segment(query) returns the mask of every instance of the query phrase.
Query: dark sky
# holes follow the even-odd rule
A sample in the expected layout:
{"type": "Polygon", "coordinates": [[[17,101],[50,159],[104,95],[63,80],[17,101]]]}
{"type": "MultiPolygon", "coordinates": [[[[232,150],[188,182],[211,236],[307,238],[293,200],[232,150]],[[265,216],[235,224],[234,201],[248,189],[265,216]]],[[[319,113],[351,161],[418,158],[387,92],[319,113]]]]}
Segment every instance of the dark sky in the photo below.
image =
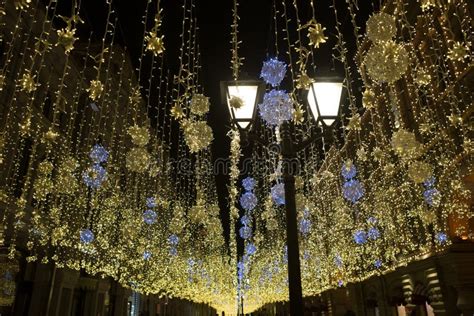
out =
{"type": "MultiPolygon", "coordinates": [[[[200,80],[206,95],[211,98],[211,106],[209,121],[214,133],[215,140],[212,148],[213,158],[229,157],[229,140],[227,136],[229,115],[226,106],[220,102],[219,81],[231,79],[230,58],[230,49],[232,14],[232,0],[194,0],[199,27],[198,40],[201,56],[202,71],[200,80]]],[[[239,55],[245,58],[241,76],[258,79],[262,62],[269,57],[274,57],[274,34],[272,12],[273,0],[239,0],[239,38],[242,42],[239,55]]],[[[116,0],[111,4],[118,18],[117,35],[117,43],[127,47],[133,61],[137,65],[143,38],[142,19],[145,11],[146,0],[116,0]]],[[[180,44],[179,34],[181,33],[182,7],[185,0],[160,0],[163,11],[163,23],[162,30],[165,36],[166,53],[165,64],[169,69],[176,69],[180,44]]],[[[332,62],[333,48],[336,42],[335,18],[331,0],[315,0],[316,10],[316,20],[326,28],[325,34],[330,38],[315,53],[315,66],[319,69],[328,70],[334,66],[339,75],[343,75],[342,66],[332,62]]],[[[106,20],[107,6],[105,0],[82,0],[81,16],[86,22],[84,33],[94,30],[96,39],[101,39],[106,20]]],[[[346,1],[336,0],[338,15],[351,60],[355,52],[353,29],[346,1]]],[[[228,175],[217,175],[216,180],[219,199],[225,231],[228,232],[227,186],[228,182],[228,175]]],[[[363,34],[366,19],[373,10],[373,3],[367,0],[359,1],[350,0],[351,4],[358,1],[357,22],[362,28],[359,33],[363,34]]],[[[308,0],[298,0],[300,19],[304,24],[312,17],[308,0]]],[[[296,39],[293,1],[286,0],[287,9],[291,19],[290,27],[292,40],[296,39]]],[[[287,62],[286,45],[282,38],[282,23],[278,25],[280,53],[278,57],[287,62]]],[[[145,61],[144,74],[142,82],[146,82],[149,68],[145,61]]],[[[155,1],[151,1],[150,12],[155,12],[155,1]]],[[[281,12],[281,0],[276,0],[278,8],[281,12]]],[[[375,6],[379,6],[379,0],[375,0],[375,6]]],[[[153,25],[149,23],[148,29],[153,25]]],[[[303,37],[307,36],[303,31],[303,37]]]]}

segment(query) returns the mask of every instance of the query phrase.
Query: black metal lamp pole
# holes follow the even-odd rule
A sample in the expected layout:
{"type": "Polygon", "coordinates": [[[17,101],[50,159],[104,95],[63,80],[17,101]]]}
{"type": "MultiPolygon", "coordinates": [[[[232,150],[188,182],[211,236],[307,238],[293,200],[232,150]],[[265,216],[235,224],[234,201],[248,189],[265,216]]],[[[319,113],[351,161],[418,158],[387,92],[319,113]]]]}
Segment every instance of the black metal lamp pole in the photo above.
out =
{"type": "Polygon", "coordinates": [[[290,316],[303,316],[303,305],[301,279],[299,249],[296,204],[295,197],[295,173],[296,164],[293,163],[296,156],[296,152],[290,132],[289,123],[283,123],[280,130],[281,136],[281,152],[283,160],[283,177],[285,193],[286,226],[287,234],[287,245],[289,293],[290,311],[290,316]]]}

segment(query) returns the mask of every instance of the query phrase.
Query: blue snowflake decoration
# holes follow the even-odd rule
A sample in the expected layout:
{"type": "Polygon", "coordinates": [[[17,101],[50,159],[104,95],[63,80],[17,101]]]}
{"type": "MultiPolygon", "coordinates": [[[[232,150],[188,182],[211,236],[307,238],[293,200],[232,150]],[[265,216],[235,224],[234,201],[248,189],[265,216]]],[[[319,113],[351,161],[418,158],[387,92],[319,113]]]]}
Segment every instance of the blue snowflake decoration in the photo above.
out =
{"type": "Polygon", "coordinates": [[[240,198],[240,203],[242,207],[243,208],[248,211],[250,211],[254,209],[257,206],[258,200],[256,196],[253,192],[245,192],[240,198]]]}
{"type": "Polygon", "coordinates": [[[265,121],[268,126],[280,126],[283,122],[290,121],[293,117],[294,108],[293,107],[293,102],[288,93],[284,91],[280,90],[272,90],[269,92],[265,93],[263,101],[259,106],[259,113],[261,118],[265,121]]]}
{"type": "Polygon", "coordinates": [[[378,260],[375,260],[374,265],[374,267],[378,269],[381,268],[382,264],[382,261],[380,259],[376,259],[378,260]]]}
{"type": "Polygon", "coordinates": [[[344,198],[345,198],[353,203],[355,203],[360,199],[362,198],[365,192],[365,191],[362,185],[359,181],[355,179],[352,179],[344,183],[343,188],[343,194],[344,198]]]}
{"type": "Polygon", "coordinates": [[[242,180],[242,184],[243,188],[247,191],[251,191],[255,188],[256,182],[256,180],[254,178],[250,177],[246,177],[246,178],[242,180]]]}
{"type": "Polygon", "coordinates": [[[286,65],[284,62],[280,61],[276,58],[272,58],[267,61],[263,63],[260,76],[266,83],[271,85],[274,87],[278,86],[284,78],[286,73],[286,65]]]}
{"type": "Polygon", "coordinates": [[[249,216],[245,215],[243,215],[240,220],[240,221],[242,225],[247,226],[249,225],[251,220],[249,216]]]}
{"type": "Polygon", "coordinates": [[[106,162],[108,158],[109,154],[107,150],[101,145],[99,144],[95,144],[97,145],[94,145],[89,155],[90,159],[96,164],[106,162]]]}
{"type": "Polygon", "coordinates": [[[146,206],[149,208],[154,208],[158,205],[157,204],[155,197],[148,197],[146,200],[146,206]]]}
{"type": "Polygon", "coordinates": [[[374,227],[373,227],[368,230],[367,235],[370,240],[375,240],[379,238],[380,237],[380,233],[378,229],[374,227]]]}
{"type": "Polygon", "coordinates": [[[343,287],[344,286],[344,282],[341,280],[339,280],[338,283],[338,287],[343,287]]]}
{"type": "Polygon", "coordinates": [[[145,260],[149,260],[151,258],[152,254],[150,251],[147,250],[143,252],[143,259],[145,260]]]}
{"type": "Polygon", "coordinates": [[[177,235],[173,234],[171,235],[170,235],[168,239],[168,243],[173,246],[174,246],[178,245],[179,241],[179,237],[177,235]]]}
{"type": "Polygon", "coordinates": [[[438,206],[440,202],[441,196],[439,191],[435,188],[429,188],[431,189],[426,189],[423,194],[425,202],[430,206],[438,206]]]}
{"type": "Polygon", "coordinates": [[[301,233],[301,234],[305,236],[310,233],[312,226],[311,220],[307,219],[308,218],[304,218],[299,221],[299,230],[301,233]]]}
{"type": "Polygon", "coordinates": [[[285,196],[284,183],[278,183],[271,188],[271,196],[274,203],[278,205],[284,205],[285,203],[285,196]]]}
{"type": "Polygon", "coordinates": [[[366,243],[367,239],[367,235],[365,231],[361,230],[358,230],[353,234],[353,238],[355,242],[355,243],[360,245],[366,243]]]}
{"type": "Polygon", "coordinates": [[[434,187],[434,186],[436,182],[436,178],[433,176],[432,176],[426,180],[425,181],[423,184],[425,187],[426,188],[430,188],[434,187]]]}
{"type": "Polygon", "coordinates": [[[284,248],[283,261],[283,263],[286,264],[288,263],[288,248],[286,245],[284,248]]]}
{"type": "Polygon", "coordinates": [[[107,176],[107,172],[105,168],[98,164],[95,164],[91,166],[85,171],[84,171],[82,175],[84,183],[89,187],[95,189],[99,188],[104,181],[106,180],[107,176]]]}
{"type": "Polygon", "coordinates": [[[88,244],[94,241],[94,236],[93,232],[89,229],[85,228],[87,229],[82,229],[80,232],[80,239],[81,243],[88,244]]]}
{"type": "Polygon", "coordinates": [[[445,244],[447,242],[448,238],[447,234],[443,232],[438,232],[435,237],[437,242],[441,244],[445,244]]]}
{"type": "Polygon", "coordinates": [[[342,257],[338,254],[337,253],[334,259],[334,262],[336,266],[340,268],[341,266],[342,268],[343,262],[342,257]]]}
{"type": "Polygon", "coordinates": [[[349,180],[355,177],[357,173],[357,170],[354,164],[352,163],[344,163],[341,170],[341,175],[347,180],[349,180]]]}
{"type": "Polygon", "coordinates": [[[172,256],[177,256],[178,252],[176,248],[175,247],[171,247],[169,251],[169,254],[172,256]]]}
{"type": "Polygon", "coordinates": [[[239,229],[239,234],[242,239],[248,239],[252,237],[252,230],[251,228],[247,226],[244,226],[239,229]]]}
{"type": "Polygon", "coordinates": [[[246,247],[246,252],[248,255],[252,255],[255,254],[256,250],[257,250],[256,246],[252,243],[248,243],[246,247]]]}
{"type": "Polygon", "coordinates": [[[143,214],[143,219],[145,223],[149,225],[154,224],[157,220],[157,216],[156,212],[150,209],[147,209],[143,214]]]}
{"type": "Polygon", "coordinates": [[[304,260],[307,261],[311,259],[311,255],[309,251],[308,250],[304,250],[303,257],[304,260]]]}

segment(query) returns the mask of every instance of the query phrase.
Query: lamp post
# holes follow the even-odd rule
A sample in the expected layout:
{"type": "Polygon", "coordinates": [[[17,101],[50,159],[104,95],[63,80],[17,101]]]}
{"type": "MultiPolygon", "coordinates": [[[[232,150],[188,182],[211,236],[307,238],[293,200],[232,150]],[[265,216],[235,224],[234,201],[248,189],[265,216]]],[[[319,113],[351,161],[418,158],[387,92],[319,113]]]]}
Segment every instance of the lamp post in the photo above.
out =
{"type": "MultiPolygon", "coordinates": [[[[314,137],[304,140],[300,143],[295,143],[291,134],[290,122],[286,122],[281,125],[280,130],[281,141],[280,150],[283,160],[283,168],[282,172],[285,192],[285,205],[287,242],[290,315],[295,316],[304,315],[304,309],[302,293],[299,250],[295,184],[296,171],[291,162],[295,159],[298,151],[303,149],[315,141],[314,137]]],[[[230,81],[221,83],[221,93],[222,101],[228,105],[233,122],[241,132],[248,133],[255,120],[257,105],[263,93],[265,85],[257,81],[230,81]],[[244,104],[238,109],[233,108],[231,100],[236,97],[240,98],[244,104]]],[[[315,124],[330,127],[338,117],[343,84],[341,80],[334,78],[328,78],[322,81],[317,79],[312,84],[306,96],[306,100],[315,124]]],[[[251,135],[260,143],[266,143],[256,135],[251,135]]]]}

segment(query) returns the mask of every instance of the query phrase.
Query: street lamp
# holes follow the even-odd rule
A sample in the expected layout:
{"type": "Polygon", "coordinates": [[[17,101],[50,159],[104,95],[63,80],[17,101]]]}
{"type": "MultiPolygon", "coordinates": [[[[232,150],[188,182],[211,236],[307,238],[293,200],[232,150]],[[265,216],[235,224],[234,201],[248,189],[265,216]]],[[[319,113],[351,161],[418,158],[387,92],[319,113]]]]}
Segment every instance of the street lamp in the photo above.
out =
{"type": "MultiPolygon", "coordinates": [[[[290,305],[290,315],[295,316],[303,315],[303,305],[301,281],[297,219],[295,181],[296,170],[292,164],[298,151],[303,149],[316,140],[312,137],[295,144],[291,133],[290,122],[285,122],[280,127],[280,151],[283,161],[282,175],[285,192],[285,204],[287,239],[289,295],[290,305]]],[[[257,106],[264,87],[261,83],[255,82],[252,86],[248,82],[233,81],[229,82],[221,82],[221,95],[229,107],[233,123],[242,131],[247,133],[255,119],[257,106]],[[232,93],[238,94],[245,103],[240,113],[230,106],[232,93]],[[250,86],[254,88],[244,88],[250,86]]],[[[321,81],[317,80],[312,85],[306,98],[313,118],[316,124],[321,124],[325,127],[330,127],[337,118],[342,91],[342,81],[329,80],[321,81]]],[[[263,144],[266,142],[257,135],[251,135],[254,139],[263,144]]]]}
{"type": "Polygon", "coordinates": [[[241,130],[249,130],[256,114],[257,104],[261,98],[262,93],[264,92],[265,86],[263,82],[251,80],[241,80],[237,81],[221,81],[221,100],[227,104],[233,123],[241,130]],[[237,100],[237,107],[231,102],[237,100]]]}
{"type": "Polygon", "coordinates": [[[316,80],[312,83],[307,95],[307,101],[313,118],[317,124],[323,124],[328,127],[332,125],[336,119],[339,113],[339,108],[343,85],[342,80],[335,78],[320,80],[316,80]]]}

